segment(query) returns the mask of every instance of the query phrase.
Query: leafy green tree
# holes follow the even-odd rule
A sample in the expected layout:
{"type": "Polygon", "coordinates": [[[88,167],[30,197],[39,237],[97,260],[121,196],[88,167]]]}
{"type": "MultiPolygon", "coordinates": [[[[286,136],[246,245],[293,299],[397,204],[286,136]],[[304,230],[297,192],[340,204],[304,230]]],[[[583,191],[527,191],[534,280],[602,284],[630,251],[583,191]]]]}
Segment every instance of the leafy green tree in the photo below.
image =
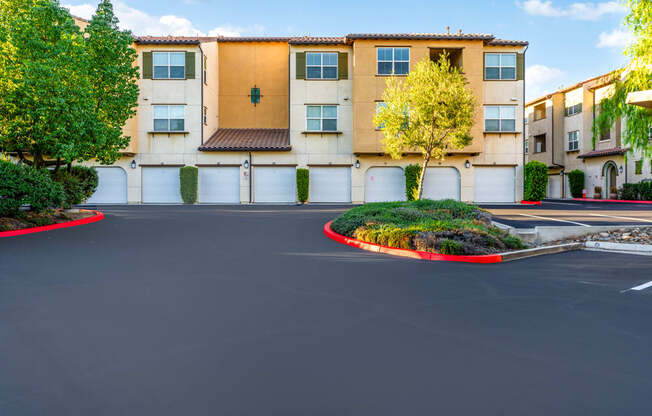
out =
{"type": "Polygon", "coordinates": [[[121,133],[127,119],[134,116],[138,93],[137,81],[138,69],[133,64],[136,55],[131,45],[133,40],[130,33],[118,30],[110,1],[101,1],[95,15],[82,34],[67,10],[61,7],[57,0],[0,0],[0,95],[0,147],[9,152],[16,152],[22,161],[38,168],[49,165],[59,165],[96,158],[102,163],[109,164],[119,158],[119,151],[128,145],[130,139],[121,133]]]}
{"type": "Polygon", "coordinates": [[[438,63],[426,58],[418,63],[406,78],[389,77],[383,96],[384,104],[374,118],[374,124],[383,130],[385,151],[394,159],[400,159],[406,150],[418,150],[424,156],[418,184],[418,199],[422,199],[424,177],[428,163],[432,160],[443,160],[446,153],[452,149],[461,149],[473,141],[469,134],[472,125],[475,108],[475,100],[470,90],[466,88],[466,80],[457,68],[451,66],[447,54],[442,54],[438,63]]]}
{"type": "Polygon", "coordinates": [[[652,0],[627,0],[626,4],[629,9],[629,13],[625,19],[625,25],[634,33],[635,41],[623,52],[631,58],[631,62],[626,68],[617,72],[613,95],[602,100],[600,104],[600,112],[593,125],[594,135],[594,140],[598,133],[607,131],[618,118],[624,118],[625,124],[625,130],[623,136],[623,142],[635,151],[640,151],[648,158],[652,153],[652,141],[648,140],[652,118],[652,110],[627,104],[626,101],[628,93],[638,91],[652,89],[652,0]]]}

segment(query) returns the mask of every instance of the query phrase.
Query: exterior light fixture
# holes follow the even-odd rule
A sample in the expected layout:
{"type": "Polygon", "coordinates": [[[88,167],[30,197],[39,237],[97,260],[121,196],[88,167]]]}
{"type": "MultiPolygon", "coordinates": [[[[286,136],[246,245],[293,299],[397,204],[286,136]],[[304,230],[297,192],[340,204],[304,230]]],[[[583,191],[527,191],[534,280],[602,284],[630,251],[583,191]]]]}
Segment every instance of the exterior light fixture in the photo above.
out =
{"type": "Polygon", "coordinates": [[[247,160],[245,160],[243,164],[244,169],[248,169],[249,167],[249,161],[247,160]]]}
{"type": "Polygon", "coordinates": [[[136,160],[132,160],[131,164],[130,162],[130,166],[132,169],[136,169],[137,165],[135,161],[136,160]]]}
{"type": "Polygon", "coordinates": [[[619,168],[619,173],[622,174],[623,172],[623,168],[622,164],[619,168]]]}
{"type": "Polygon", "coordinates": [[[470,162],[467,160],[466,160],[464,165],[466,169],[470,168],[470,162]]]}
{"type": "Polygon", "coordinates": [[[355,162],[355,168],[358,169],[360,168],[360,162],[361,161],[357,160],[355,162]]]}

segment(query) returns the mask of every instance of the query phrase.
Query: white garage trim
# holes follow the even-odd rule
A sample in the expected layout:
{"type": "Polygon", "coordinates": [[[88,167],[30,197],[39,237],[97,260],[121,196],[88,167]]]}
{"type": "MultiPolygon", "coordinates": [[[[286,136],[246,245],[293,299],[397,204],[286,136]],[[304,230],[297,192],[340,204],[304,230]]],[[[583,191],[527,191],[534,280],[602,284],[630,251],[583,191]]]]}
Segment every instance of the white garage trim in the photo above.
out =
{"type": "Polygon", "coordinates": [[[240,203],[240,166],[230,166],[228,167],[199,167],[198,172],[198,203],[204,203],[235,204],[240,203]]]}
{"type": "Polygon", "coordinates": [[[309,169],[309,201],[317,203],[321,202],[326,203],[351,203],[351,166],[343,167],[318,167],[316,166],[309,169]]]}
{"type": "Polygon", "coordinates": [[[252,179],[253,181],[253,198],[255,203],[296,203],[296,166],[254,166],[252,179]]]}
{"type": "Polygon", "coordinates": [[[474,200],[476,203],[489,202],[515,202],[515,168],[512,166],[474,166],[474,200]]]}
{"type": "Polygon", "coordinates": [[[431,199],[435,200],[448,199],[460,200],[461,180],[459,171],[453,167],[427,167],[423,183],[423,198],[431,199]]]}
{"type": "Polygon", "coordinates": [[[127,176],[126,172],[123,168],[115,166],[96,166],[95,168],[98,174],[98,185],[96,190],[92,196],[85,202],[88,204],[124,204],[128,202],[127,197],[127,176]]]}
{"type": "Polygon", "coordinates": [[[162,204],[177,203],[182,203],[180,188],[179,167],[166,166],[164,167],[142,167],[142,203],[158,203],[162,204]]]}
{"type": "Polygon", "coordinates": [[[365,202],[406,201],[405,178],[403,169],[399,167],[370,167],[365,174],[365,202]]]}

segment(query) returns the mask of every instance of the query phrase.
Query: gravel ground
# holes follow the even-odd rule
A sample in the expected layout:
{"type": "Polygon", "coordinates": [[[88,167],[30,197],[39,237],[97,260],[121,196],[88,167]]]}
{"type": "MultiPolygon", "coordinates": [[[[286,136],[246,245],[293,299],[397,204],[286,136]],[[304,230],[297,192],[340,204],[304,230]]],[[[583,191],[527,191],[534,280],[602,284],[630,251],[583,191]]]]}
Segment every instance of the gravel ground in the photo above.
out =
{"type": "Polygon", "coordinates": [[[577,242],[596,241],[620,243],[645,244],[652,244],[652,226],[645,226],[631,229],[620,229],[588,235],[578,238],[561,240],[549,243],[544,245],[550,245],[563,244],[577,242]]]}

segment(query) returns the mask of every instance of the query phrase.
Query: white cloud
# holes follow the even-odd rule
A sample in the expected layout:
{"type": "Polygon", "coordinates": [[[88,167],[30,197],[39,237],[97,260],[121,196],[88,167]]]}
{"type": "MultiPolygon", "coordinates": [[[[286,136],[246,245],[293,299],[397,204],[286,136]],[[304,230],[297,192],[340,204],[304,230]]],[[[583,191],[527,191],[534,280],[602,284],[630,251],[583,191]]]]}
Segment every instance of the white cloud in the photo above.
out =
{"type": "MultiPolygon", "coordinates": [[[[142,11],[129,6],[123,2],[117,0],[114,4],[114,10],[122,28],[131,30],[135,35],[143,35],[162,36],[167,35],[180,36],[184,35],[189,36],[216,36],[220,35],[229,36],[240,36],[242,32],[255,33],[263,33],[264,27],[259,25],[255,25],[248,27],[239,27],[226,24],[210,29],[207,33],[195,27],[191,21],[181,16],[172,15],[154,16],[148,14],[142,11]]],[[[70,10],[71,14],[90,20],[97,7],[91,4],[85,3],[78,5],[62,5],[70,10]]]]}
{"type": "Polygon", "coordinates": [[[616,1],[611,1],[594,3],[588,2],[579,2],[573,3],[565,7],[561,6],[555,6],[551,0],[527,0],[522,2],[516,2],[527,13],[531,15],[549,17],[566,17],[577,20],[596,20],[605,15],[612,14],[624,13],[626,10],[623,5],[616,1]]]}
{"type": "Polygon", "coordinates": [[[599,37],[599,41],[597,45],[598,48],[608,48],[612,47],[623,48],[628,46],[634,41],[634,37],[632,33],[628,31],[620,29],[615,29],[610,32],[604,32],[600,33],[599,37]]]}
{"type": "Polygon", "coordinates": [[[549,67],[543,65],[535,64],[526,68],[525,73],[525,79],[527,100],[531,100],[548,93],[555,91],[561,84],[562,78],[564,74],[563,71],[557,68],[549,67]]]}

